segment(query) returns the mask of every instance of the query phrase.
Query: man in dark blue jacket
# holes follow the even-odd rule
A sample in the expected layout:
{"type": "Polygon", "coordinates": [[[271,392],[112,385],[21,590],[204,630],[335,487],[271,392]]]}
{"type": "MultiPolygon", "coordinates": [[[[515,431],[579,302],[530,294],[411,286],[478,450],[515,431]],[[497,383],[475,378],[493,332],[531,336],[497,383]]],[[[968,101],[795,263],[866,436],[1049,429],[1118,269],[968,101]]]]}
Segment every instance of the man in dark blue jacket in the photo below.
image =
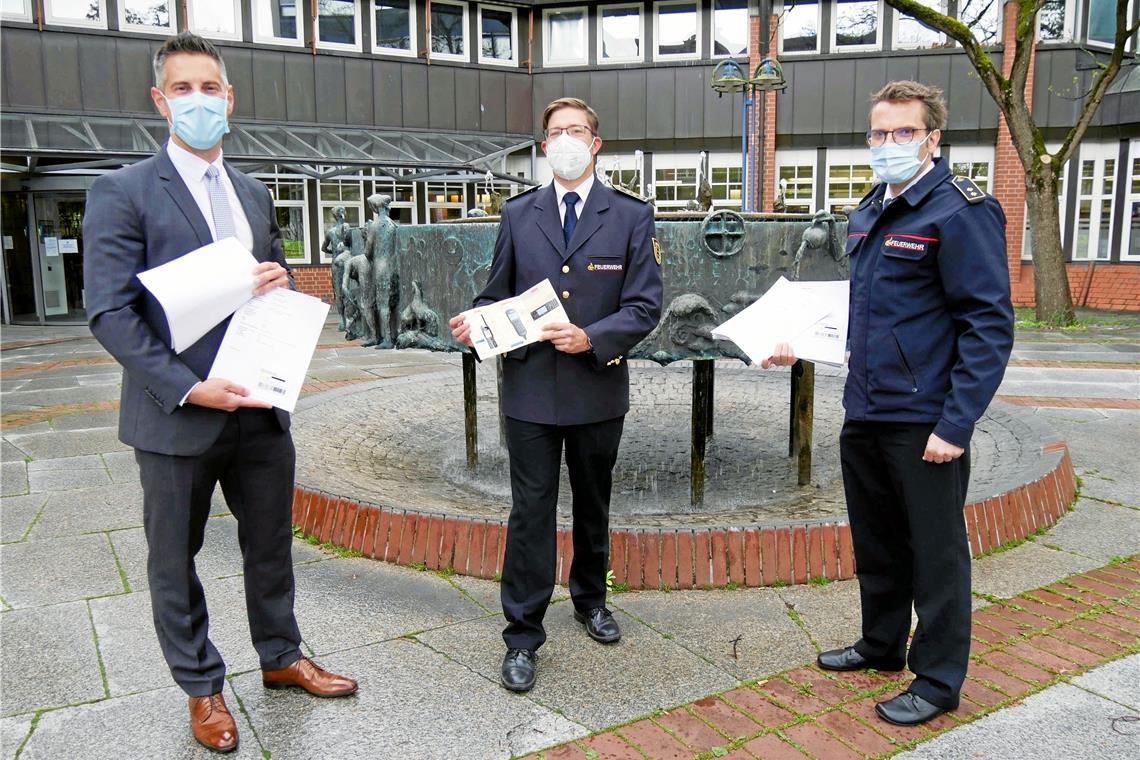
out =
{"type": "MultiPolygon", "coordinates": [[[[549,278],[571,322],[546,326],[542,340],[504,355],[502,399],[510,461],[513,507],[509,518],[501,597],[507,624],[503,636],[508,649],[501,671],[502,685],[517,692],[531,689],[536,678],[536,651],[547,639],[542,622],[554,588],[556,553],[556,507],[563,445],[573,494],[573,563],[568,577],[576,618],[594,640],[609,644],[621,638],[617,622],[605,606],[609,545],[608,518],[612,473],[629,404],[629,372],[623,356],[655,327],[660,317],[663,291],[652,205],[606,186],[594,176],[595,157],[601,146],[596,112],[578,98],[562,98],[551,103],[543,112],[544,150],[556,177],[552,183],[514,197],[504,206],[488,282],[474,302],[477,307],[517,295],[549,278]]],[[[470,346],[469,327],[461,315],[450,320],[456,340],[470,346]]]]}
{"type": "MultiPolygon", "coordinates": [[[[1012,346],[1013,320],[1006,256],[1005,217],[998,202],[967,179],[952,177],[944,161],[933,157],[947,117],[940,89],[905,81],[891,83],[873,96],[868,137],[874,171],[881,180],[849,217],[847,250],[851,265],[849,363],[844,398],[846,417],[840,440],[840,454],[862,603],[862,638],[851,647],[821,653],[818,665],[828,670],[901,670],[907,663],[917,677],[905,692],[876,705],[876,713],[887,722],[904,725],[920,724],[958,706],[960,689],[966,675],[970,642],[970,555],[962,511],[969,478],[969,444],[973,429],[1000,385],[1012,346]],[[906,647],[913,603],[919,620],[908,655],[906,647]]],[[[785,343],[765,365],[795,361],[785,343]]]]}

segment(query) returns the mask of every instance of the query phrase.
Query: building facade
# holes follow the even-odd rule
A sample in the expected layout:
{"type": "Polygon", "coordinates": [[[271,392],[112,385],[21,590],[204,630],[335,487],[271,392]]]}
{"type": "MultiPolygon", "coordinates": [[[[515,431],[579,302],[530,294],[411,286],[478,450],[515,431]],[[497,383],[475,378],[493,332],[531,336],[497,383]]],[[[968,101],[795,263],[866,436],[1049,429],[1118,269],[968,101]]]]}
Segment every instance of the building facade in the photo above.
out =
{"type": "MultiPolygon", "coordinates": [[[[551,176],[539,149],[542,108],[553,98],[571,94],[589,101],[602,117],[601,171],[652,196],[661,210],[683,208],[707,181],[716,207],[756,210],[838,211],[857,202],[873,183],[864,137],[869,94],[891,79],[914,78],[944,88],[951,113],[941,155],[1001,200],[1009,216],[1011,282],[1018,303],[1032,301],[1032,251],[1024,232],[1024,174],[1000,128],[998,113],[959,47],[876,1],[646,0],[642,2],[461,2],[457,0],[0,0],[0,166],[4,321],[26,323],[83,321],[81,224],[87,188],[97,175],[154,153],[168,132],[150,103],[151,58],[166,36],[187,28],[212,39],[222,51],[237,101],[225,155],[267,185],[275,200],[287,253],[303,289],[329,298],[328,255],[321,245],[334,208],[343,205],[351,225],[366,222],[366,197],[375,192],[390,194],[398,221],[411,224],[458,218],[551,176]],[[780,59],[788,87],[780,93],[719,96],[711,87],[713,66],[731,57],[753,70],[766,53],[780,59]],[[742,135],[751,143],[752,166],[743,158],[742,135]]],[[[1122,71],[1065,174],[1059,205],[1075,301],[1103,308],[1140,309],[1140,76],[1131,64],[1122,71]]],[[[1033,111],[1048,140],[1059,142],[1076,120],[1081,97],[1111,34],[1113,0],[1048,0],[1042,14],[1030,94],[1033,111]]],[[[998,64],[1012,44],[1011,7],[980,0],[930,0],[972,27],[998,64]]]]}

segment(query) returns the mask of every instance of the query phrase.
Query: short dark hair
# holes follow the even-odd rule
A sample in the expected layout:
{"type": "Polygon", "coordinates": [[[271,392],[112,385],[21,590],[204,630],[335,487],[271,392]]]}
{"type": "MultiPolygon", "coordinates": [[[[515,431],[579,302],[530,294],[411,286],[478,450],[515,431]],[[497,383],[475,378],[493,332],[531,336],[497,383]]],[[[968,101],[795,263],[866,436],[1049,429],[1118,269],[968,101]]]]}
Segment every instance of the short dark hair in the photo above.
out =
{"type": "Polygon", "coordinates": [[[182,32],[175,36],[168,38],[156,53],[153,60],[154,81],[157,88],[162,88],[165,63],[168,57],[177,54],[196,54],[207,55],[217,62],[221,70],[223,85],[228,83],[225,64],[218,50],[211,42],[200,36],[189,32],[182,32]]]}
{"type": "Polygon", "coordinates": [[[927,130],[943,129],[947,121],[947,109],[941,88],[907,80],[889,82],[871,97],[872,109],[880,102],[901,102],[920,101],[924,111],[924,120],[927,130]]]}

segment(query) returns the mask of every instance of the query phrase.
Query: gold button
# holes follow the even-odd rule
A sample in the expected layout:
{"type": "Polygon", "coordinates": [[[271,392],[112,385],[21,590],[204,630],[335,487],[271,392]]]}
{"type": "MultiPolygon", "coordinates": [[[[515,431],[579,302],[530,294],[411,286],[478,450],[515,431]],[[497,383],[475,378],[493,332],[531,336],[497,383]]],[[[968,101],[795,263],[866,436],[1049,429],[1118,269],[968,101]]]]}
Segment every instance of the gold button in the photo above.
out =
{"type": "Polygon", "coordinates": [[[569,273],[570,269],[569,266],[565,265],[562,268],[562,272],[565,273],[569,273]]]}
{"type": "Polygon", "coordinates": [[[569,291],[568,291],[563,290],[561,295],[564,300],[569,299],[570,295],[569,291]]]}

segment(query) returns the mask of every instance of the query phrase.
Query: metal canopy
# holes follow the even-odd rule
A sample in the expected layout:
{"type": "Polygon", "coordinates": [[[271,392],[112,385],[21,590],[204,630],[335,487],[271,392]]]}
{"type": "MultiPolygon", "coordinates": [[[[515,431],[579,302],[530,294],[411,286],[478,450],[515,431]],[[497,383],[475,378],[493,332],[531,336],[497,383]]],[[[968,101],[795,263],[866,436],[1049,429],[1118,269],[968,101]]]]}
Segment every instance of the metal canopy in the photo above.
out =
{"type": "MultiPolygon", "coordinates": [[[[224,143],[227,160],[309,168],[322,167],[321,175],[341,173],[348,167],[383,167],[391,169],[439,169],[482,173],[492,168],[490,163],[518,150],[529,149],[535,141],[527,135],[462,133],[341,127],[285,126],[260,123],[232,122],[224,143]]],[[[100,159],[136,159],[154,154],[168,137],[169,127],[163,119],[80,115],[52,115],[5,112],[0,115],[0,148],[6,156],[100,159]]],[[[51,171],[51,166],[40,164],[38,171],[51,171]]]]}

